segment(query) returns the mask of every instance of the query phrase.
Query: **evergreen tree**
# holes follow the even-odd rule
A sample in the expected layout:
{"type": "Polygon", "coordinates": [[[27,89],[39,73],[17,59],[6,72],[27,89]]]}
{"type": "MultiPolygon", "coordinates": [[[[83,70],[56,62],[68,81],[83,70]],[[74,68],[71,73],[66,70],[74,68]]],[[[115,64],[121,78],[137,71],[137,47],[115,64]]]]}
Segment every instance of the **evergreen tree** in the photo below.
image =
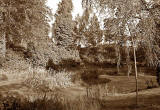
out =
{"type": "Polygon", "coordinates": [[[97,46],[97,44],[99,44],[102,40],[103,32],[100,28],[100,24],[96,15],[92,13],[92,11],[91,7],[86,7],[88,8],[85,8],[84,12],[82,16],[83,17],[77,17],[77,30],[79,31],[74,32],[80,37],[77,39],[84,40],[85,40],[87,44],[88,47],[89,45],[95,47],[93,46],[97,46]],[[91,14],[93,14],[93,17],[91,17],[91,14]]]}
{"type": "Polygon", "coordinates": [[[83,42],[83,46],[84,45],[88,46],[88,38],[87,37],[89,33],[88,32],[89,21],[90,15],[92,11],[90,8],[86,8],[84,11],[82,16],[81,17],[79,16],[76,17],[76,31],[75,32],[77,36],[76,38],[76,42],[77,40],[79,45],[81,45],[79,44],[83,42]]]}
{"type": "Polygon", "coordinates": [[[88,35],[84,36],[87,37],[87,40],[90,45],[91,43],[91,46],[95,46],[99,44],[100,42],[101,44],[103,33],[103,32],[100,28],[100,24],[96,15],[94,14],[90,21],[89,27],[88,30],[88,35]]]}
{"type": "Polygon", "coordinates": [[[75,23],[73,22],[72,17],[72,12],[71,14],[73,7],[72,0],[61,0],[63,1],[58,4],[58,9],[55,15],[55,19],[56,19],[54,24],[53,25],[53,38],[54,38],[57,45],[67,48],[73,47],[74,43],[74,33],[73,31],[75,23]]]}

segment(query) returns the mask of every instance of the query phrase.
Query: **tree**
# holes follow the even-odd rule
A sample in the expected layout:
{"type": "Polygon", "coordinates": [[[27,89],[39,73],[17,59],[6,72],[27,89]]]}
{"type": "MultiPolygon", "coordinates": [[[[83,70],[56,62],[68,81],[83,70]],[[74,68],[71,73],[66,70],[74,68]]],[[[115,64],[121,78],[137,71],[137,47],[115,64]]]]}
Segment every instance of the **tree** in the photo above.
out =
{"type": "Polygon", "coordinates": [[[92,44],[90,45],[94,47],[102,42],[103,31],[100,29],[100,24],[96,15],[94,14],[89,23],[89,27],[87,31],[88,35],[85,36],[89,44],[92,44]]]}
{"type": "Polygon", "coordinates": [[[122,41],[124,34],[122,28],[122,26],[119,26],[119,19],[113,18],[109,18],[104,20],[104,25],[105,37],[106,41],[113,42],[114,42],[115,51],[117,64],[117,72],[119,75],[120,69],[121,56],[120,49],[121,45],[122,47],[123,41],[122,43],[123,39],[122,41]]]}
{"type": "Polygon", "coordinates": [[[98,18],[94,12],[93,14],[92,8],[88,6],[89,7],[85,7],[84,12],[82,16],[83,17],[77,17],[76,22],[77,20],[77,29],[76,33],[79,37],[78,38],[78,40],[82,41],[80,40],[85,39],[86,43],[87,41],[88,46],[94,47],[101,43],[103,35],[103,32],[100,27],[100,22],[99,24],[98,18]]]}
{"type": "Polygon", "coordinates": [[[47,35],[48,35],[49,27],[49,26],[48,22],[51,17],[51,10],[45,5],[47,0],[34,0],[30,1],[26,0],[1,0],[0,3],[0,14],[3,21],[0,22],[1,25],[0,26],[1,33],[5,34],[6,39],[8,48],[9,47],[11,43],[12,44],[20,43],[22,39],[29,41],[42,38],[43,37],[47,35]]]}
{"type": "Polygon", "coordinates": [[[78,44],[79,46],[81,42],[84,41],[85,41],[85,45],[89,46],[88,45],[88,38],[87,40],[88,36],[87,38],[88,34],[88,28],[89,24],[90,16],[92,12],[92,9],[90,7],[86,7],[84,10],[83,14],[80,18],[80,16],[77,16],[75,20],[76,24],[76,27],[74,32],[76,33],[77,37],[76,36],[76,41],[78,44]]]}
{"type": "Polygon", "coordinates": [[[0,33],[0,35],[4,35],[0,37],[0,67],[1,67],[4,61],[6,54],[6,42],[4,34],[5,35],[4,33],[0,33]]]}
{"type": "Polygon", "coordinates": [[[67,48],[73,47],[74,45],[74,33],[73,31],[75,23],[73,22],[72,17],[72,12],[71,14],[73,7],[72,0],[61,0],[63,1],[58,4],[58,9],[55,15],[55,19],[56,19],[54,24],[53,25],[53,38],[54,38],[57,45],[67,48]]]}
{"type": "Polygon", "coordinates": [[[142,19],[139,24],[138,26],[141,30],[140,35],[151,36],[149,37],[145,37],[148,39],[145,39],[143,44],[147,52],[146,51],[146,55],[148,59],[147,61],[149,65],[153,66],[157,65],[157,63],[160,59],[159,60],[160,56],[160,30],[159,32],[160,28],[160,22],[159,18],[160,14],[160,2],[157,1],[159,0],[155,0],[151,2],[148,2],[148,3],[143,0],[140,0],[143,7],[143,9],[147,14],[148,12],[148,17],[146,18],[142,18],[142,19]]]}
{"type": "MultiPolygon", "coordinates": [[[[159,51],[158,41],[157,43],[156,39],[158,39],[158,37],[156,33],[156,26],[157,24],[154,19],[155,18],[152,11],[151,10],[149,4],[148,6],[145,0],[88,0],[90,1],[90,5],[98,7],[102,7],[101,8],[103,12],[106,11],[106,8],[110,10],[113,16],[111,16],[113,20],[114,19],[112,24],[117,26],[115,26],[116,31],[115,32],[113,31],[112,33],[112,30],[114,26],[108,27],[110,26],[107,27],[111,34],[115,39],[114,40],[118,46],[122,43],[119,42],[123,41],[123,45],[126,40],[127,38],[127,41],[130,41],[133,48],[134,57],[135,67],[136,90],[137,97],[136,100],[138,100],[138,80],[136,60],[136,49],[140,46],[144,47],[144,48],[146,51],[145,55],[147,60],[149,60],[148,63],[153,65],[156,61],[155,58],[157,58],[157,55],[155,47],[157,47],[159,51]],[[118,40],[118,44],[117,42],[118,40]]],[[[84,2],[85,1],[89,1],[87,0],[83,0],[83,4],[84,2]]]]}

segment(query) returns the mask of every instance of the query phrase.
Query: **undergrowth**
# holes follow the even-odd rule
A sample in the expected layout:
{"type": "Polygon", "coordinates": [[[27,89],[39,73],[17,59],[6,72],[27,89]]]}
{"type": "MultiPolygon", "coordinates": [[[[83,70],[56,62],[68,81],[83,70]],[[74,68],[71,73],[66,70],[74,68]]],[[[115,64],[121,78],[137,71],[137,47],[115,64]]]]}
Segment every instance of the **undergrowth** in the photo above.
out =
{"type": "Polygon", "coordinates": [[[7,97],[1,97],[0,100],[0,110],[101,110],[103,103],[104,102],[97,97],[83,96],[79,96],[81,97],[76,98],[76,100],[72,100],[64,96],[57,94],[55,94],[51,96],[53,97],[48,98],[44,95],[42,98],[38,98],[38,99],[32,101],[26,98],[22,100],[23,99],[12,97],[13,96],[7,97]]]}

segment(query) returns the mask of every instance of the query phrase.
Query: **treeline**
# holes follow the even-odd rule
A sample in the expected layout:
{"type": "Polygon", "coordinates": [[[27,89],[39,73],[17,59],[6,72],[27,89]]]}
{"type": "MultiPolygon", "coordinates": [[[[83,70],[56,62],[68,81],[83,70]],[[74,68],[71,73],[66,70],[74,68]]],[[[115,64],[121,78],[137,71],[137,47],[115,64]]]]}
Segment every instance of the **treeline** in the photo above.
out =
{"type": "MultiPolygon", "coordinates": [[[[55,15],[56,20],[53,26],[53,37],[57,45],[64,47],[65,44],[68,44],[67,48],[71,46],[79,49],[80,55],[83,58],[87,52],[86,58],[89,62],[90,59],[92,63],[96,63],[96,61],[99,63],[97,54],[103,44],[103,48],[101,53],[110,56],[110,53],[115,54],[110,57],[114,57],[115,63],[117,63],[117,70],[121,64],[124,60],[129,69],[132,63],[137,59],[139,63],[145,63],[144,65],[155,67],[159,59],[160,42],[159,35],[160,23],[159,19],[160,13],[160,5],[159,1],[155,0],[151,2],[148,2],[144,0],[133,0],[135,1],[127,0],[122,1],[120,0],[116,1],[112,0],[83,0],[82,3],[84,11],[82,16],[77,16],[75,20],[72,19],[71,11],[73,7],[71,0],[63,0],[59,3],[59,7],[55,15]],[[96,15],[107,15],[102,20],[96,15]],[[112,51],[104,52],[106,47],[110,47],[112,51]],[[87,50],[78,48],[84,45],[87,50]],[[100,25],[102,21],[103,22],[103,26],[100,25]]],[[[106,58],[103,59],[104,55],[102,55],[102,62],[111,58],[106,59],[106,58]]]]}
{"type": "Polygon", "coordinates": [[[13,48],[22,47],[26,49],[24,53],[26,55],[35,53],[37,55],[34,55],[39,57],[34,60],[42,59],[40,56],[46,57],[44,62],[50,59],[57,59],[55,60],[63,59],[67,59],[67,56],[73,56],[70,58],[76,57],[75,59],[81,59],[77,57],[83,57],[84,57],[86,53],[82,51],[86,51],[80,47],[84,46],[88,52],[86,56],[90,56],[95,57],[94,62],[96,62],[96,57],[100,56],[94,55],[95,53],[90,51],[95,49],[97,52],[101,49],[100,53],[103,53],[105,57],[101,58],[102,62],[111,58],[108,57],[114,57],[115,62],[117,65],[117,69],[124,60],[130,69],[130,63],[133,59],[133,47],[136,52],[137,58],[142,57],[140,60],[145,59],[145,63],[150,66],[155,66],[159,59],[160,41],[160,18],[159,20],[160,12],[160,4],[158,0],[154,0],[153,2],[147,2],[144,0],[125,0],[121,1],[121,0],[116,1],[112,0],[82,0],[82,4],[84,11],[82,16],[77,16],[74,21],[72,17],[72,13],[73,7],[72,0],[63,0],[58,4],[58,8],[54,16],[55,20],[52,30],[52,38],[54,42],[51,44],[52,40],[48,38],[49,29],[50,29],[48,22],[53,16],[50,9],[46,5],[47,0],[35,0],[31,1],[25,0],[0,0],[0,33],[1,39],[5,47],[2,49],[4,53],[9,49],[13,48]],[[105,16],[101,20],[97,14],[105,16]],[[106,51],[106,48],[111,49],[106,51]],[[34,46],[30,46],[31,43],[34,46]],[[37,52],[35,52],[37,48],[37,52]]]}

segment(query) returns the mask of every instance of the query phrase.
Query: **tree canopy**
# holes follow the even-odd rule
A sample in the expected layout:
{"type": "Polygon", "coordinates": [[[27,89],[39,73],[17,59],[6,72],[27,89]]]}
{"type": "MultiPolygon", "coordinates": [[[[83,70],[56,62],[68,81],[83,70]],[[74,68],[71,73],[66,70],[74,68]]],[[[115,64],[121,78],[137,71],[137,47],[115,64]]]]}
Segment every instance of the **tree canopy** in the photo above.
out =
{"type": "Polygon", "coordinates": [[[49,25],[48,23],[51,18],[51,11],[46,5],[46,1],[48,0],[28,0],[1,0],[0,3],[0,27],[1,33],[4,33],[6,37],[8,46],[11,43],[20,43],[22,39],[28,40],[32,40],[41,38],[47,35],[48,36],[49,29],[49,25]]]}
{"type": "Polygon", "coordinates": [[[72,0],[61,0],[63,1],[59,3],[58,6],[58,10],[56,11],[55,18],[56,19],[54,24],[53,25],[53,37],[57,45],[62,46],[68,48],[68,47],[72,47],[74,44],[74,37],[73,39],[74,35],[73,30],[75,22],[74,24],[74,21],[72,19],[72,12],[71,14],[73,7],[72,0]]]}
{"type": "Polygon", "coordinates": [[[105,32],[104,33],[108,40],[112,39],[112,41],[116,42],[117,46],[123,44],[127,41],[131,41],[131,45],[133,40],[137,46],[140,45],[145,50],[146,54],[145,54],[148,64],[154,64],[159,58],[159,54],[157,50],[159,50],[160,49],[159,44],[159,31],[158,33],[159,19],[158,21],[160,9],[158,4],[160,3],[155,0],[151,1],[148,2],[144,0],[83,0],[82,2],[86,8],[86,4],[92,7],[95,7],[105,14],[109,14],[110,17],[106,18],[104,21],[105,32]]]}

